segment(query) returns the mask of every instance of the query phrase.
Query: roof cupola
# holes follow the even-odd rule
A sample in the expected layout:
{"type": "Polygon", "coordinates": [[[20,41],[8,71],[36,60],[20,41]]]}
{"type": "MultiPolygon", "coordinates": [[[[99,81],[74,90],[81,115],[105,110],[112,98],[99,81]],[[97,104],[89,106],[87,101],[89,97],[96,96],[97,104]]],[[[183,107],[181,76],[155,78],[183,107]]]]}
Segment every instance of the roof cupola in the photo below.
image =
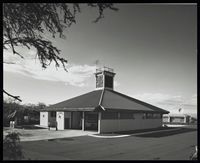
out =
{"type": "Polygon", "coordinates": [[[113,69],[111,68],[110,68],[103,66],[105,67],[96,69],[95,78],[96,76],[96,89],[109,89],[113,90],[114,88],[114,78],[115,74],[113,69]]]}

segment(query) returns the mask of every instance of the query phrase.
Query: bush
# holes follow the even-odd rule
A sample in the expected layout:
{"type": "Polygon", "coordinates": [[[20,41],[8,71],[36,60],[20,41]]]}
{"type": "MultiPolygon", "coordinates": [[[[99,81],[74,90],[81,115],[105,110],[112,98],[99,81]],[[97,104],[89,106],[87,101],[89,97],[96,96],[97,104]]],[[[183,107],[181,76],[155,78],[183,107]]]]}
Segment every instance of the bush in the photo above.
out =
{"type": "Polygon", "coordinates": [[[13,132],[12,132],[8,134],[3,141],[3,159],[6,160],[20,160],[24,158],[21,145],[20,146],[20,142],[19,133],[13,132]]]}

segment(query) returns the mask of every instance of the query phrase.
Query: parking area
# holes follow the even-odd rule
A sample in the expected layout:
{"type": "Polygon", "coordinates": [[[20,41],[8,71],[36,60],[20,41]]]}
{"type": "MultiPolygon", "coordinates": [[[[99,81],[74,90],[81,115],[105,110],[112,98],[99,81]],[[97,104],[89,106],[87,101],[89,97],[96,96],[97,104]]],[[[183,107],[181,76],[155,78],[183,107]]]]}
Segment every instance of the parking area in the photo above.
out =
{"type": "Polygon", "coordinates": [[[101,139],[93,137],[87,136],[83,136],[67,138],[56,139],[35,141],[22,142],[22,146],[25,154],[27,158],[34,160],[189,160],[189,156],[191,155],[194,150],[195,145],[197,145],[197,130],[193,129],[184,129],[180,132],[174,131],[167,133],[158,132],[153,134],[144,134],[114,139],[101,139]]]}

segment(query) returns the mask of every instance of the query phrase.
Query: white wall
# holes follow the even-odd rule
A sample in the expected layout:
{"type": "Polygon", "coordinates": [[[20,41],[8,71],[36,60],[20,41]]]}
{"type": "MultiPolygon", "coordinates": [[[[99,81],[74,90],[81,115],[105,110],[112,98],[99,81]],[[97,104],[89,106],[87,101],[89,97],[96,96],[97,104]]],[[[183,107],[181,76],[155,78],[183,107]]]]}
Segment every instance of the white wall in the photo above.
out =
{"type": "Polygon", "coordinates": [[[162,119],[142,119],[143,114],[134,114],[135,119],[125,119],[107,120],[101,120],[100,125],[100,133],[107,132],[123,131],[134,130],[141,129],[145,129],[161,127],[162,125],[162,119]]]}
{"type": "Polygon", "coordinates": [[[71,129],[71,112],[57,112],[56,114],[56,118],[58,130],[64,130],[65,128],[65,118],[70,118],[70,124],[69,125],[71,129]]]}
{"type": "Polygon", "coordinates": [[[170,117],[169,116],[165,116],[162,118],[163,122],[170,122],[170,117]]]}
{"type": "Polygon", "coordinates": [[[40,112],[40,124],[41,126],[45,126],[48,127],[48,112],[40,112]]]}
{"type": "Polygon", "coordinates": [[[56,115],[57,127],[58,130],[64,130],[64,112],[56,112],[56,115]]]}

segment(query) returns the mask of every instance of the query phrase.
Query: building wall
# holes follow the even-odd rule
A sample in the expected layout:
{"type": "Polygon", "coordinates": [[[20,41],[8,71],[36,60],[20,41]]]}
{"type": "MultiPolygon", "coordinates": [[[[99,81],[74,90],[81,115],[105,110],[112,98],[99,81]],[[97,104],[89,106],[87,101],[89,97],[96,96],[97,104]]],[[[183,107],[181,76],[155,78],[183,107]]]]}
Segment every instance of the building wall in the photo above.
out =
{"type": "Polygon", "coordinates": [[[64,112],[56,112],[56,115],[57,127],[58,130],[64,130],[64,112]]]}
{"type": "Polygon", "coordinates": [[[185,117],[170,117],[170,122],[173,123],[185,123],[185,117]]]}
{"type": "Polygon", "coordinates": [[[170,117],[168,116],[163,116],[162,121],[165,123],[170,122],[170,117]]]}
{"type": "Polygon", "coordinates": [[[40,112],[40,125],[43,126],[47,127],[48,125],[48,112],[40,112]]]}
{"type": "Polygon", "coordinates": [[[167,115],[163,116],[163,122],[166,123],[176,124],[180,123],[185,124],[183,123],[188,123],[189,121],[189,117],[188,116],[184,116],[184,114],[181,118],[180,116],[169,115],[165,116],[167,115]]]}
{"type": "Polygon", "coordinates": [[[162,118],[156,119],[143,119],[143,114],[135,114],[134,117],[136,118],[132,119],[111,119],[113,120],[106,119],[108,120],[101,119],[100,126],[100,133],[108,132],[125,131],[131,130],[144,129],[154,128],[161,127],[162,125],[162,118]]]}

